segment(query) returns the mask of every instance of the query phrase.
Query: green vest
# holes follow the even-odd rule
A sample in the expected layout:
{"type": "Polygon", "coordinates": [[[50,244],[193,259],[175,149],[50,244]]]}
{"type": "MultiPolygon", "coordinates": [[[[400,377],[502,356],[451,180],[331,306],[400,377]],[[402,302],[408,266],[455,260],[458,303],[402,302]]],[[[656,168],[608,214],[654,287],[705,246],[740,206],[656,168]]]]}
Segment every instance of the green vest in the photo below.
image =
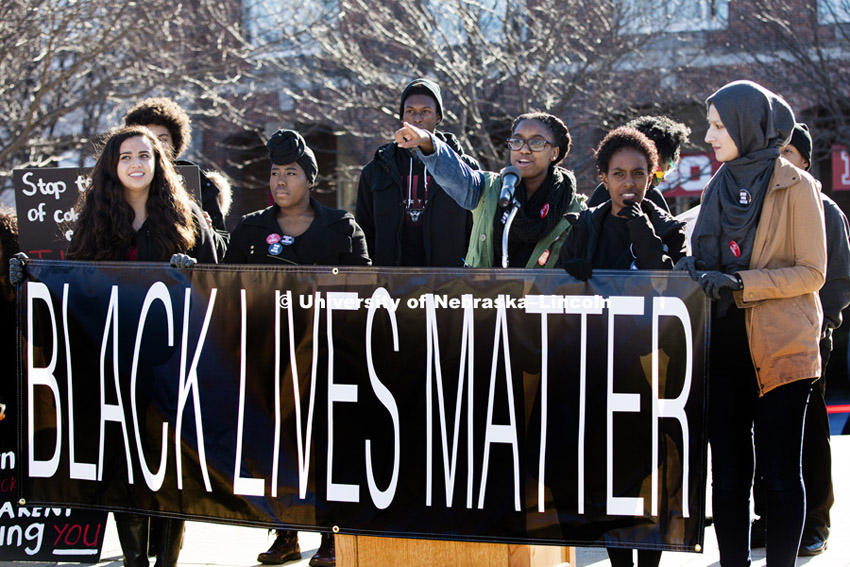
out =
{"type": "MultiPolygon", "coordinates": [[[[496,213],[501,187],[499,174],[494,172],[484,172],[484,183],[478,204],[473,211],[473,225],[465,261],[466,265],[473,268],[500,267],[501,255],[498,260],[499,266],[494,255],[494,231],[493,220],[496,213]]],[[[538,241],[525,268],[549,268],[554,267],[564,240],[572,227],[566,218],[562,218],[551,231],[538,241]]],[[[586,208],[584,204],[586,198],[575,194],[566,212],[578,212],[586,208]]]]}

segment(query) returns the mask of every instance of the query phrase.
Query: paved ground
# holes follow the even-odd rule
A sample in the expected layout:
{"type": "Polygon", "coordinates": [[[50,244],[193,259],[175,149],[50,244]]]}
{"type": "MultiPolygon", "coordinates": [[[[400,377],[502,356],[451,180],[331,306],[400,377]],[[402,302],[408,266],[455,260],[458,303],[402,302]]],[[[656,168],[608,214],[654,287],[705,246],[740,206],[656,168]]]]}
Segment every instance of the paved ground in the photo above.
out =
{"type": "MultiPolygon", "coordinates": [[[[210,566],[237,567],[257,566],[256,556],[270,545],[272,538],[264,529],[236,527],[214,524],[189,522],[178,567],[210,566]]],[[[797,564],[815,567],[850,567],[850,435],[833,436],[833,474],[836,500],[832,513],[832,533],[827,551],[820,556],[812,558],[800,558],[797,564]]],[[[663,554],[661,567],[700,567],[719,566],[719,559],[714,531],[711,527],[706,529],[704,554],[668,553],[663,554]]],[[[120,548],[111,515],[100,562],[97,567],[118,567],[122,565],[120,548]]],[[[578,567],[603,567],[609,565],[605,549],[579,548],[578,553],[578,567]]],[[[300,539],[302,554],[302,561],[288,563],[286,567],[306,567],[310,558],[319,545],[319,534],[301,532],[300,539]]],[[[765,567],[764,549],[754,551],[753,566],[765,567]]],[[[22,567],[45,567],[66,564],[58,563],[18,563],[22,567]]]]}

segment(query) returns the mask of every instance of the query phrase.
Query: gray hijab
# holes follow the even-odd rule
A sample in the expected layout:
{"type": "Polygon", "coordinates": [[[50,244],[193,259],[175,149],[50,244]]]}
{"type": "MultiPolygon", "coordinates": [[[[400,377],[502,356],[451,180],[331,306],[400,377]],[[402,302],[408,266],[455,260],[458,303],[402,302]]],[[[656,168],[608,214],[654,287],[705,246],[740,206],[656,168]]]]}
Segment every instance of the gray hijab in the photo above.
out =
{"type": "Polygon", "coordinates": [[[776,94],[751,81],[735,81],[719,89],[706,100],[706,108],[713,104],[724,125],[739,151],[739,157],[724,163],[710,181],[704,193],[701,211],[696,223],[692,240],[694,256],[705,262],[708,269],[729,273],[749,269],[755,233],[770,178],[781,147],[789,142],[795,123],[795,117],[789,105],[776,94]]]}

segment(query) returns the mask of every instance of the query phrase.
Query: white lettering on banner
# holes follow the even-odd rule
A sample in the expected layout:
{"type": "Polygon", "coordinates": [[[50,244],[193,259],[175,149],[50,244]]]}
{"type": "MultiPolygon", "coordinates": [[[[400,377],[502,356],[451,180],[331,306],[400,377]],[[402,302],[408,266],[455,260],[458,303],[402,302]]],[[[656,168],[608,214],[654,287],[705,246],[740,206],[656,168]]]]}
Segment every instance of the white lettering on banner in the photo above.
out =
{"type": "Polygon", "coordinates": [[[841,176],[841,185],[845,187],[850,186],[850,154],[847,150],[843,150],[840,154],[844,167],[843,172],[841,176]]]}
{"type": "Polygon", "coordinates": [[[29,474],[33,477],[51,477],[57,472],[62,442],[62,423],[61,400],[57,381],[54,375],[58,356],[58,333],[53,305],[48,287],[41,282],[28,282],[27,305],[28,318],[27,327],[28,427],[28,444],[29,474]],[[35,456],[35,409],[34,404],[35,398],[34,391],[36,386],[45,386],[50,389],[55,402],[56,420],[56,444],[53,456],[45,461],[37,460],[35,456]],[[46,367],[35,367],[34,336],[33,318],[32,313],[36,299],[44,302],[48,309],[52,335],[52,350],[50,356],[50,361],[46,367]]]}
{"type": "Polygon", "coordinates": [[[538,479],[538,512],[544,512],[546,438],[548,430],[548,368],[546,362],[548,358],[548,339],[547,314],[577,314],[581,316],[580,352],[579,371],[579,391],[578,450],[577,461],[578,475],[577,498],[578,504],[577,509],[579,514],[584,514],[586,402],[587,376],[587,314],[602,314],[603,308],[608,306],[608,300],[595,296],[555,296],[533,295],[528,297],[526,312],[544,315],[541,318],[541,440],[538,479]]]}
{"type": "MultiPolygon", "coordinates": [[[[546,470],[549,421],[549,321],[554,316],[580,316],[578,371],[578,514],[584,514],[588,331],[588,315],[607,316],[606,505],[608,515],[644,516],[644,498],[614,497],[614,414],[640,411],[641,393],[614,392],[615,321],[622,317],[642,316],[649,305],[644,297],[529,295],[518,300],[502,295],[491,299],[496,312],[483,446],[478,446],[481,462],[476,464],[473,437],[473,391],[476,299],[470,293],[458,298],[457,307],[463,309],[458,377],[453,409],[445,397],[437,312],[440,304],[451,309],[452,301],[433,294],[424,294],[414,302],[425,309],[426,350],[426,506],[433,506],[434,413],[438,416],[447,509],[453,507],[459,448],[465,434],[467,450],[466,509],[473,508],[475,465],[482,467],[478,492],[478,509],[484,509],[492,444],[510,445],[513,457],[514,509],[521,510],[519,451],[507,309],[524,309],[526,313],[540,316],[540,432],[537,487],[538,512],[545,512],[546,470]],[[508,424],[494,424],[495,393],[504,387],[508,424]],[[462,420],[464,409],[467,415],[465,433],[462,420]]],[[[384,308],[392,329],[393,351],[399,353],[398,316],[400,301],[392,298],[386,288],[380,286],[366,299],[353,292],[315,292],[309,301],[296,302],[290,293],[275,292],[275,423],[271,494],[277,497],[281,438],[282,328],[280,309],[287,309],[289,348],[298,454],[299,498],[306,499],[309,480],[319,349],[313,347],[309,407],[304,425],[296,350],[296,330],[292,311],[307,302],[313,307],[313,342],[319,342],[321,306],[325,307],[328,383],[327,500],[341,502],[360,502],[360,485],[335,482],[334,449],[352,429],[334,429],[335,403],[358,403],[358,385],[335,382],[334,312],[367,309],[365,321],[365,354],[370,386],[392,422],[393,456],[387,487],[379,487],[375,472],[390,469],[373,458],[373,439],[365,439],[365,473],[371,500],[378,509],[391,507],[397,492],[401,463],[401,412],[395,399],[378,374],[373,356],[383,345],[372,344],[376,311],[384,308]]],[[[121,424],[129,484],[134,483],[131,448],[119,380],[119,286],[112,285],[101,339],[99,451],[97,464],[78,462],[75,455],[74,396],[68,317],[69,283],[62,286],[62,312],[68,392],[66,401],[62,401],[56,376],[60,339],[50,291],[44,283],[30,281],[27,285],[27,343],[29,476],[50,477],[57,473],[63,440],[63,407],[68,409],[68,438],[71,479],[103,480],[106,423],[121,424]],[[51,459],[38,460],[35,442],[35,388],[48,387],[56,409],[56,442],[51,459]],[[37,318],[52,337],[52,350],[34,350],[37,318]],[[106,393],[109,370],[114,391],[106,393]],[[48,316],[35,318],[35,310],[48,316]],[[111,369],[107,367],[111,349],[111,369]]],[[[683,443],[681,496],[684,517],[688,517],[690,438],[686,406],[692,385],[693,337],[687,305],[677,297],[653,297],[651,304],[651,433],[652,491],[651,514],[657,517],[659,505],[659,434],[661,419],[674,419],[682,430],[683,443]],[[660,344],[662,317],[681,325],[685,374],[681,390],[671,398],[660,398],[660,344]]],[[[130,378],[130,406],[140,467],[148,488],[155,492],[162,488],[167,468],[169,425],[162,424],[159,467],[152,471],[144,455],[136,394],[139,364],[147,349],[164,348],[166,344],[142,344],[142,337],[156,303],[161,303],[166,316],[166,329],[157,329],[152,336],[168,335],[162,342],[174,347],[173,291],[160,281],[148,288],[137,324],[130,378]]],[[[182,419],[192,394],[200,465],[207,492],[212,491],[206,464],[198,370],[214,311],[218,289],[212,288],[190,365],[188,346],[192,292],[187,286],[184,293],[179,389],[174,435],[178,489],[183,489],[180,451],[182,419]]],[[[248,303],[246,289],[241,290],[240,372],[233,491],[234,495],[265,496],[267,478],[243,477],[243,455],[257,450],[246,444],[245,417],[246,408],[248,303]]]]}
{"type": "Polygon", "coordinates": [[[247,375],[246,377],[247,307],[246,289],[241,289],[240,293],[241,301],[240,367],[239,400],[237,423],[237,439],[234,472],[234,479],[233,490],[235,495],[263,496],[265,488],[264,480],[259,478],[247,478],[242,476],[242,464],[244,429],[244,421],[247,375]]]}
{"type": "MultiPolygon", "coordinates": [[[[292,308],[286,307],[287,311],[289,330],[289,350],[294,398],[295,419],[299,477],[299,498],[305,499],[309,478],[310,455],[312,444],[312,429],[317,378],[318,349],[312,349],[312,361],[310,391],[306,431],[306,436],[302,437],[301,401],[295,344],[295,331],[292,308]]],[[[280,292],[276,291],[276,295],[278,308],[276,314],[275,369],[275,389],[276,403],[275,410],[276,414],[275,445],[273,457],[273,471],[272,496],[277,496],[277,480],[279,456],[281,417],[280,406],[280,338],[279,334],[280,322],[280,310],[282,306],[280,292]]],[[[318,336],[319,331],[320,309],[314,309],[313,336],[318,336]]],[[[287,306],[293,306],[291,292],[286,291],[285,302],[287,306]]]]}
{"type": "Polygon", "coordinates": [[[333,460],[334,438],[333,407],[334,403],[356,403],[358,398],[358,387],[354,384],[339,384],[334,381],[333,310],[356,310],[359,304],[357,292],[327,292],[328,304],[326,314],[327,328],[328,366],[328,388],[327,411],[328,428],[327,457],[327,497],[328,501],[353,502],[360,502],[358,484],[333,483],[333,460]]]}
{"type": "Polygon", "coordinates": [[[394,436],[394,456],[392,473],[390,483],[386,490],[379,490],[374,478],[371,449],[371,440],[366,439],[365,446],[367,480],[370,494],[375,505],[379,509],[385,509],[391,504],[396,491],[398,481],[400,457],[400,419],[397,405],[390,391],[379,379],[374,367],[372,341],[372,329],[375,311],[379,307],[386,309],[388,314],[393,332],[393,348],[395,353],[399,351],[398,328],[393,303],[386,289],[380,286],[372,294],[372,301],[368,308],[366,326],[366,351],[367,365],[370,381],[377,398],[388,411],[392,419],[394,436]]]}
{"type": "MultiPolygon", "coordinates": [[[[133,417],[136,446],[143,476],[148,487],[153,491],[158,491],[163,484],[166,468],[168,425],[165,421],[162,426],[160,465],[158,470],[155,474],[151,472],[144,454],[142,443],[142,436],[139,427],[139,419],[136,398],[137,373],[143,332],[148,313],[154,301],[161,301],[165,310],[167,321],[167,346],[172,348],[174,342],[173,313],[171,301],[167,286],[161,282],[156,282],[147,292],[139,318],[133,355],[130,389],[131,395],[131,408],[133,417]]],[[[181,477],[178,473],[178,484],[181,477]]],[[[178,469],[180,462],[178,458],[178,469]]]]}
{"type": "Polygon", "coordinates": [[[118,344],[118,285],[112,285],[106,320],[103,333],[100,357],[100,400],[101,412],[98,469],[98,481],[102,480],[104,459],[105,427],[107,421],[112,421],[120,424],[122,429],[125,452],[127,463],[128,484],[133,484],[134,480],[127,426],[124,411],[124,406],[119,385],[118,344]],[[113,379],[117,404],[106,404],[105,367],[105,360],[111,324],[112,330],[112,349],[113,379]]]}
{"type": "Polygon", "coordinates": [[[189,329],[191,298],[191,288],[186,288],[184,295],[184,311],[180,366],[180,376],[177,413],[175,417],[175,440],[177,483],[178,488],[182,490],[182,429],[185,407],[189,394],[192,393],[195,426],[199,461],[206,491],[212,491],[206,459],[202,416],[201,411],[197,369],[208,331],[217,295],[217,289],[212,287],[199,337],[196,343],[194,355],[187,375],[186,362],[188,351],[187,343],[189,334],[189,329]]]}
{"type": "Polygon", "coordinates": [[[651,514],[657,517],[659,496],[658,491],[659,484],[658,473],[659,467],[654,464],[658,462],[659,420],[665,418],[677,419],[682,429],[683,443],[683,454],[681,460],[683,465],[682,498],[683,505],[682,515],[686,518],[690,516],[687,496],[689,485],[689,430],[685,407],[688,400],[692,381],[693,350],[692,343],[692,331],[687,308],[680,298],[673,297],[654,297],[653,302],[652,335],[652,454],[652,503],[651,514]],[[660,351],[659,338],[659,321],[661,316],[677,317],[683,326],[685,357],[685,374],[682,390],[676,399],[659,399],[659,355],[660,351]]]}
{"type": "Polygon", "coordinates": [[[455,479],[460,422],[462,407],[464,381],[468,383],[467,400],[467,493],[466,505],[467,509],[472,509],[473,487],[473,412],[474,338],[473,311],[471,294],[463,295],[464,315],[461,336],[461,347],[457,393],[455,399],[455,411],[450,460],[448,453],[449,447],[447,437],[446,412],[443,388],[442,369],[434,294],[426,294],[426,333],[427,337],[426,372],[426,506],[432,506],[433,436],[433,377],[435,376],[438,401],[442,447],[444,478],[446,489],[446,505],[450,508],[452,504],[455,479]],[[464,368],[465,361],[468,368],[464,368]]]}
{"type": "Polygon", "coordinates": [[[644,311],[644,301],[642,297],[612,297],[609,302],[608,323],[607,384],[606,443],[606,491],[607,513],[611,515],[643,516],[643,497],[614,497],[613,492],[613,481],[614,477],[613,464],[613,414],[619,412],[640,412],[640,395],[633,393],[614,393],[614,324],[616,315],[642,315],[644,311]]]}
{"type": "MultiPolygon", "coordinates": [[[[508,339],[507,316],[504,305],[497,309],[496,323],[490,381],[485,435],[483,464],[479,494],[478,508],[483,510],[489,462],[490,445],[494,443],[508,444],[512,446],[514,480],[514,503],[516,511],[520,511],[519,449],[517,436],[512,374],[510,356],[510,344],[508,339]],[[504,343],[503,359],[505,367],[505,384],[508,401],[509,424],[496,425],[492,422],[499,349],[501,343],[504,343]]],[[[500,300],[505,296],[499,295],[500,300]]]]}
{"type": "Polygon", "coordinates": [[[97,465],[93,463],[81,463],[76,460],[76,444],[74,410],[74,401],[72,375],[71,339],[68,327],[68,306],[69,284],[64,283],[63,290],[62,313],[67,372],[68,422],[68,429],[69,452],[70,468],[69,475],[71,479],[96,480],[97,465]]]}
{"type": "Polygon", "coordinates": [[[527,296],[526,313],[540,314],[541,346],[540,404],[541,408],[540,429],[541,434],[538,459],[538,512],[545,512],[545,473],[548,415],[548,320],[547,315],[563,313],[563,307],[554,302],[547,301],[545,296],[527,296]]]}

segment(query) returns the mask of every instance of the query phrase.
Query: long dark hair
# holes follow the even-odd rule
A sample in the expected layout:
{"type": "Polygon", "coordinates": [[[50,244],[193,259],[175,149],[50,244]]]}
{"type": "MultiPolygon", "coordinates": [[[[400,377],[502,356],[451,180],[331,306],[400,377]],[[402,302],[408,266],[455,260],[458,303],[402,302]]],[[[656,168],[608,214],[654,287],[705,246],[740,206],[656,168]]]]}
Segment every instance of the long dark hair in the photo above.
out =
{"type": "Polygon", "coordinates": [[[170,158],[164,156],[162,146],[146,127],[130,126],[115,130],[108,134],[91,176],[91,185],[82,195],[78,204],[79,215],[68,253],[68,258],[84,260],[125,260],[135,241],[136,233],[132,226],[136,214],[125,199],[117,171],[121,144],[128,139],[136,137],[146,138],[154,149],[155,167],[146,205],[152,248],[158,260],[167,261],[173,253],[189,251],[195,244],[195,227],[190,198],[175,171],[170,158]]]}

